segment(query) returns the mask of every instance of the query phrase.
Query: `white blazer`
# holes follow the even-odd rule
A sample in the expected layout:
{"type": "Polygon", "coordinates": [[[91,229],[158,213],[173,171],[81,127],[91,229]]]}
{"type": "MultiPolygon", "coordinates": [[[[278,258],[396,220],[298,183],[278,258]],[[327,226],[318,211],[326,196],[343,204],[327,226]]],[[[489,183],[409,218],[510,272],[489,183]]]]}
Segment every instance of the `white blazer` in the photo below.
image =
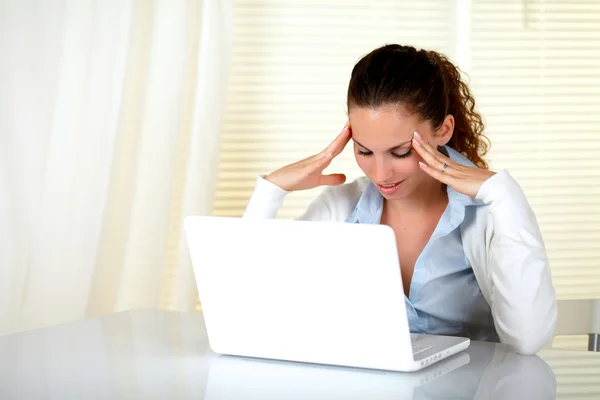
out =
{"type": "MultiPolygon", "coordinates": [[[[546,251],[536,218],[519,184],[505,171],[500,171],[483,183],[476,197],[485,205],[474,208],[475,212],[465,215],[465,221],[460,225],[464,252],[470,262],[482,293],[491,308],[496,330],[502,343],[506,343],[522,354],[535,354],[552,339],[557,319],[557,306],[546,251]]],[[[347,184],[326,188],[310,205],[306,212],[299,219],[306,220],[345,221],[353,210],[369,181],[365,176],[347,184]]],[[[256,187],[244,214],[244,218],[275,218],[287,192],[259,176],[256,187]]]]}

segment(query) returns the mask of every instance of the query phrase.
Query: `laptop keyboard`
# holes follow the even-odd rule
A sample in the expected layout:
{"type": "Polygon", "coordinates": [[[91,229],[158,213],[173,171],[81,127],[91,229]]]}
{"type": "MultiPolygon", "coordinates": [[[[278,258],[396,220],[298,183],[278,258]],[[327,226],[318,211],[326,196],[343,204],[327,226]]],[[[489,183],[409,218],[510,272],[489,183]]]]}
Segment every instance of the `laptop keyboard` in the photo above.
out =
{"type": "Polygon", "coordinates": [[[418,354],[432,348],[432,346],[428,346],[422,345],[413,344],[412,346],[413,354],[414,355],[418,354]]]}
{"type": "Polygon", "coordinates": [[[425,344],[417,344],[417,343],[425,341],[426,343],[426,336],[421,334],[411,333],[411,335],[410,333],[412,345],[413,355],[416,355],[432,348],[433,347],[425,344]]]}

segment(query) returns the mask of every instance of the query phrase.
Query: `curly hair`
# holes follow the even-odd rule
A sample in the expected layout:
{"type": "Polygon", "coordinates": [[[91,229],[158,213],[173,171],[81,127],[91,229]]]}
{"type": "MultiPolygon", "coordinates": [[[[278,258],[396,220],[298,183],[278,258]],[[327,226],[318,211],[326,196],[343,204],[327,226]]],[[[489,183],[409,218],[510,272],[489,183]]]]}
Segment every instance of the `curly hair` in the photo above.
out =
{"type": "Polygon", "coordinates": [[[475,109],[475,101],[466,83],[462,81],[459,69],[444,55],[430,50],[418,50],[414,47],[391,44],[376,49],[361,59],[353,68],[348,89],[347,102],[348,111],[353,107],[365,107],[376,108],[393,104],[400,104],[410,111],[416,113],[422,118],[430,122],[434,129],[438,129],[448,114],[453,115],[455,123],[454,131],[448,145],[465,156],[479,168],[488,169],[488,164],[483,158],[490,148],[490,141],[484,134],[484,125],[482,117],[475,109]]]}

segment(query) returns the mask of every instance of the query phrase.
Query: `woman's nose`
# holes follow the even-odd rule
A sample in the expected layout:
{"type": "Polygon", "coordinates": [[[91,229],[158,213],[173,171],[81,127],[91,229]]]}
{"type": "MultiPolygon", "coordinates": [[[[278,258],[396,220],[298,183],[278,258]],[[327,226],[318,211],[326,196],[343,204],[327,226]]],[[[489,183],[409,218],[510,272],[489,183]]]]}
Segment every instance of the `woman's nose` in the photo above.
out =
{"type": "Polygon", "coordinates": [[[392,175],[392,170],[387,162],[383,160],[376,160],[373,173],[373,180],[378,183],[389,183],[388,181],[392,175]]]}

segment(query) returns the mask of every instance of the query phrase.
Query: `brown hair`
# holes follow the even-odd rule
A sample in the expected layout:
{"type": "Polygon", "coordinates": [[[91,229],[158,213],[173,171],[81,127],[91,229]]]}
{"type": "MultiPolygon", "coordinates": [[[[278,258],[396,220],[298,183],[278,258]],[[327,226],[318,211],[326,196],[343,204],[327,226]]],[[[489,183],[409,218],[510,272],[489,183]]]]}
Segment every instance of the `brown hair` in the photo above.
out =
{"type": "Polygon", "coordinates": [[[462,82],[459,70],[446,56],[434,51],[418,50],[413,47],[391,44],[376,49],[361,59],[353,68],[348,88],[347,103],[348,111],[353,107],[379,108],[383,106],[399,104],[430,122],[434,129],[438,129],[448,114],[453,115],[455,122],[454,132],[448,145],[465,156],[478,167],[488,169],[487,163],[483,158],[490,146],[489,139],[483,134],[484,126],[482,118],[475,108],[475,101],[466,83],[462,82]]]}

